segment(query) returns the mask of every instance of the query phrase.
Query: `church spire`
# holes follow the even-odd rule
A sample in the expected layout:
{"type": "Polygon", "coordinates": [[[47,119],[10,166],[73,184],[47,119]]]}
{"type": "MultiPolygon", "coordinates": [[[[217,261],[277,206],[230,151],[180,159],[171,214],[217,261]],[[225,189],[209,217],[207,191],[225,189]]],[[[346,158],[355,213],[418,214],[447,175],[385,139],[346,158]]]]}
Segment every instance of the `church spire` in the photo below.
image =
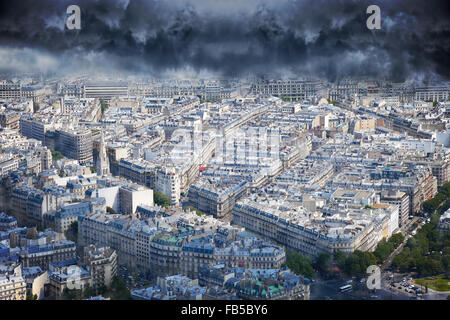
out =
{"type": "Polygon", "coordinates": [[[97,162],[97,175],[100,176],[109,175],[110,173],[109,164],[109,160],[106,151],[105,145],[103,131],[101,134],[100,147],[97,162]]]}

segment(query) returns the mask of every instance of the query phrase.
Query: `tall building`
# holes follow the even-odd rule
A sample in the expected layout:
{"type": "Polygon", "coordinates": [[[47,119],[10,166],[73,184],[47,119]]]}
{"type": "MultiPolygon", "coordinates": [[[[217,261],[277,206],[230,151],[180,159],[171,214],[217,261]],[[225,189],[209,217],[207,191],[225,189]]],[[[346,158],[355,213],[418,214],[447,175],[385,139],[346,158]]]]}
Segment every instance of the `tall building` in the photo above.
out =
{"type": "Polygon", "coordinates": [[[10,203],[11,210],[15,217],[19,222],[19,223],[35,225],[42,225],[44,216],[48,211],[56,210],[57,206],[57,202],[55,196],[50,193],[43,192],[42,190],[37,189],[27,186],[17,186],[12,191],[10,203]]]}
{"type": "Polygon", "coordinates": [[[1,81],[0,84],[0,98],[3,99],[20,99],[22,96],[22,88],[20,83],[14,83],[10,81],[1,81]]]}
{"type": "Polygon", "coordinates": [[[154,188],[155,184],[155,166],[149,162],[141,159],[132,159],[128,158],[126,159],[121,159],[118,163],[118,174],[123,177],[134,182],[139,184],[144,185],[150,188],[154,188]]]}
{"type": "Polygon", "coordinates": [[[257,82],[252,85],[251,90],[252,94],[266,94],[271,95],[282,98],[288,98],[295,101],[299,101],[308,100],[317,97],[326,97],[326,91],[322,82],[320,81],[291,80],[263,80],[257,82]]]}
{"type": "Polygon", "coordinates": [[[428,86],[426,87],[417,87],[415,91],[415,99],[418,100],[425,101],[429,101],[429,100],[438,102],[439,101],[445,101],[449,99],[449,96],[450,88],[446,86],[428,86]]]}
{"type": "Polygon", "coordinates": [[[0,113],[0,127],[18,130],[19,128],[20,118],[20,114],[16,112],[4,112],[0,113]]]}
{"type": "Polygon", "coordinates": [[[398,205],[399,207],[399,226],[404,227],[408,219],[410,208],[409,209],[410,203],[409,195],[404,192],[399,191],[395,190],[387,190],[381,192],[380,202],[383,202],[398,205]]]}
{"type": "Polygon", "coordinates": [[[46,170],[50,168],[53,162],[52,155],[51,151],[46,147],[41,147],[36,149],[36,152],[40,158],[41,162],[41,171],[46,170]]]}
{"type": "Polygon", "coordinates": [[[26,115],[25,116],[21,116],[19,125],[20,127],[20,133],[24,136],[41,141],[44,144],[46,144],[46,140],[45,138],[49,125],[42,122],[26,115]]]}
{"type": "Polygon", "coordinates": [[[93,288],[98,289],[104,286],[108,288],[111,284],[113,279],[117,274],[117,252],[109,247],[102,247],[94,246],[92,244],[84,248],[84,263],[88,268],[91,274],[92,284],[93,288]]]}
{"type": "Polygon", "coordinates": [[[92,134],[90,130],[81,128],[74,130],[67,130],[61,129],[56,131],[55,149],[60,152],[67,157],[73,159],[78,160],[82,165],[89,164],[93,162],[93,149],[92,134]]]}
{"type": "Polygon", "coordinates": [[[105,176],[110,174],[109,161],[106,151],[103,134],[101,134],[100,148],[97,160],[97,175],[100,176],[105,176]]]}
{"type": "Polygon", "coordinates": [[[180,192],[181,188],[180,177],[176,172],[174,168],[163,168],[158,171],[156,175],[155,186],[155,191],[161,192],[170,198],[173,205],[179,204],[180,198],[180,192]]]}
{"type": "Polygon", "coordinates": [[[131,214],[135,213],[138,206],[141,205],[153,206],[153,190],[140,185],[132,184],[126,185],[120,187],[118,195],[119,199],[119,212],[125,214],[131,214]]]}
{"type": "Polygon", "coordinates": [[[113,97],[124,96],[128,96],[128,84],[123,82],[97,82],[93,83],[86,83],[84,86],[84,98],[101,98],[105,100],[109,100],[113,97]]]}

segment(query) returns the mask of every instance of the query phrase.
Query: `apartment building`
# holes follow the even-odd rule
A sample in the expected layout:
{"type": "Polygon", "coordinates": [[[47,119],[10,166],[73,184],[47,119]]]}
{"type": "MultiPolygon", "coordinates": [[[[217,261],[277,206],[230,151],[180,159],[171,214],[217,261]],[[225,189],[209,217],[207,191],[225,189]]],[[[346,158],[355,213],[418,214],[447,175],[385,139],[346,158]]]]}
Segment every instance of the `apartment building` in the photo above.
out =
{"type": "Polygon", "coordinates": [[[18,130],[20,126],[20,114],[16,112],[1,112],[0,115],[0,127],[3,128],[7,128],[15,130],[18,130]]]}
{"type": "Polygon", "coordinates": [[[331,211],[325,211],[326,217],[321,214],[313,214],[301,207],[295,209],[281,203],[270,205],[270,201],[264,201],[262,197],[257,201],[247,198],[239,201],[235,204],[233,222],[257,234],[265,239],[274,241],[285,246],[289,249],[297,251],[305,255],[315,257],[322,252],[332,253],[338,250],[348,253],[358,250],[367,251],[374,250],[377,244],[383,237],[387,237],[398,228],[398,207],[394,205],[373,210],[352,209],[342,204],[331,211]]]}
{"type": "Polygon", "coordinates": [[[437,227],[438,230],[442,233],[450,232],[450,209],[449,209],[443,214],[442,214],[439,220],[437,227]]]}
{"type": "Polygon", "coordinates": [[[92,286],[94,289],[98,289],[102,287],[109,287],[111,284],[113,279],[117,274],[117,255],[116,251],[108,247],[98,247],[94,245],[90,245],[84,248],[84,263],[88,268],[91,274],[92,286]]]}
{"type": "Polygon", "coordinates": [[[109,247],[115,250],[118,256],[118,264],[125,265],[131,268],[136,268],[137,253],[136,248],[136,239],[138,230],[142,229],[141,222],[132,220],[130,215],[107,214],[99,213],[95,213],[78,217],[78,243],[82,246],[87,246],[91,244],[98,246],[109,247]]]}
{"type": "Polygon", "coordinates": [[[181,184],[180,177],[174,168],[161,168],[157,171],[155,181],[155,191],[162,192],[171,199],[172,205],[178,205],[180,200],[181,184]]]}
{"type": "Polygon", "coordinates": [[[15,83],[10,81],[4,80],[0,82],[0,99],[10,99],[14,100],[23,98],[22,97],[22,87],[20,83],[15,83]]]}
{"type": "Polygon", "coordinates": [[[150,267],[153,274],[158,276],[175,274],[179,272],[181,262],[180,258],[184,243],[186,242],[186,238],[184,236],[176,234],[163,234],[161,235],[157,235],[151,240],[149,251],[151,264],[150,267]]]}
{"type": "Polygon", "coordinates": [[[21,275],[0,275],[0,300],[26,300],[27,293],[26,292],[27,288],[26,287],[26,283],[24,279],[21,275]]]}
{"type": "Polygon", "coordinates": [[[10,200],[11,211],[18,221],[19,223],[35,225],[42,225],[44,215],[49,212],[57,209],[57,198],[51,193],[47,193],[41,190],[26,186],[18,186],[13,188],[10,200]]]}
{"type": "MultiPolygon", "coordinates": [[[[284,271],[280,272],[275,277],[270,277],[262,278],[263,271],[260,271],[260,275],[259,278],[244,278],[234,285],[234,289],[238,297],[244,300],[309,300],[310,295],[309,284],[309,280],[284,271]]],[[[260,270],[254,270],[257,272],[260,270]]]]}
{"type": "Polygon", "coordinates": [[[4,157],[0,157],[0,176],[5,176],[14,171],[18,170],[19,166],[19,159],[15,158],[11,158],[11,157],[6,156],[4,157]]]}
{"type": "Polygon", "coordinates": [[[121,186],[119,190],[119,212],[123,214],[131,214],[135,213],[138,206],[141,205],[153,206],[153,190],[139,185],[133,184],[121,186]]]}
{"type": "Polygon", "coordinates": [[[292,80],[263,80],[252,84],[251,89],[252,94],[266,94],[272,95],[278,97],[287,98],[291,99],[295,101],[302,101],[311,99],[317,97],[321,96],[322,97],[326,96],[326,91],[322,82],[318,81],[292,80]]]}
{"type": "Polygon", "coordinates": [[[165,277],[158,277],[156,281],[156,286],[140,289],[131,290],[132,298],[138,300],[202,300],[203,295],[206,291],[206,289],[198,285],[198,279],[194,280],[182,275],[177,274],[165,277]]]}
{"type": "Polygon", "coordinates": [[[67,157],[73,159],[78,160],[80,164],[84,165],[93,163],[93,149],[92,132],[87,129],[83,129],[79,128],[74,130],[62,129],[55,131],[55,149],[60,152],[67,157]]]}
{"type": "Polygon", "coordinates": [[[37,266],[41,267],[43,271],[44,270],[48,270],[50,263],[60,261],[72,259],[76,258],[76,245],[74,242],[66,240],[60,240],[60,241],[48,243],[41,245],[31,245],[26,247],[22,247],[19,254],[20,261],[24,267],[37,266]]]}
{"type": "Polygon", "coordinates": [[[199,267],[222,263],[232,267],[243,266],[263,268],[280,267],[285,260],[285,253],[282,248],[257,239],[249,235],[239,234],[240,229],[232,227],[211,217],[200,217],[193,213],[176,211],[172,214],[149,207],[150,210],[137,210],[142,217],[138,219],[134,219],[128,216],[96,214],[83,217],[79,219],[79,240],[81,245],[92,244],[111,247],[116,250],[122,263],[146,272],[150,271],[152,276],[163,276],[181,272],[193,277],[197,276],[199,267]],[[172,230],[171,225],[177,227],[172,230]]]}
{"type": "Polygon", "coordinates": [[[92,213],[103,208],[104,203],[103,199],[96,198],[89,201],[68,204],[64,206],[54,214],[54,227],[57,232],[63,233],[69,229],[73,223],[78,221],[78,216],[83,216],[87,214],[92,213]]]}
{"type": "Polygon", "coordinates": [[[441,101],[447,101],[449,98],[449,94],[450,90],[449,87],[445,86],[428,86],[426,87],[419,87],[415,88],[415,100],[428,101],[430,101],[429,100],[438,102],[441,101]]]}
{"type": "Polygon", "coordinates": [[[235,202],[247,192],[248,182],[244,180],[236,179],[223,179],[211,177],[200,179],[198,179],[196,183],[190,186],[188,193],[189,203],[199,210],[206,213],[211,214],[215,217],[220,218],[227,216],[232,212],[235,202]]]}
{"type": "Polygon", "coordinates": [[[49,279],[49,296],[53,297],[58,300],[62,299],[64,295],[65,290],[81,290],[82,294],[88,287],[92,289],[92,281],[90,273],[86,268],[73,265],[66,266],[64,265],[61,267],[56,267],[51,270],[48,277],[49,279]]]}
{"type": "Polygon", "coordinates": [[[393,204],[399,206],[399,226],[404,227],[408,219],[410,211],[409,207],[410,201],[408,194],[404,192],[392,190],[387,190],[385,191],[381,191],[380,198],[380,202],[393,204]]]}
{"type": "Polygon", "coordinates": [[[49,124],[41,122],[40,120],[31,117],[27,115],[21,115],[19,124],[20,128],[20,133],[25,136],[31,139],[35,139],[41,141],[45,146],[46,142],[45,136],[50,127],[49,124]]]}
{"type": "Polygon", "coordinates": [[[155,187],[156,173],[156,169],[154,165],[149,162],[144,160],[120,159],[118,166],[118,174],[121,176],[138,184],[146,186],[153,189],[155,187]]]}
{"type": "Polygon", "coordinates": [[[114,97],[128,96],[128,84],[123,82],[89,82],[84,85],[83,90],[84,94],[82,95],[86,98],[99,98],[103,99],[107,101],[114,97]]]}
{"type": "Polygon", "coordinates": [[[17,227],[17,220],[12,216],[5,214],[7,213],[1,212],[0,213],[0,231],[6,231],[11,230],[17,227]]]}

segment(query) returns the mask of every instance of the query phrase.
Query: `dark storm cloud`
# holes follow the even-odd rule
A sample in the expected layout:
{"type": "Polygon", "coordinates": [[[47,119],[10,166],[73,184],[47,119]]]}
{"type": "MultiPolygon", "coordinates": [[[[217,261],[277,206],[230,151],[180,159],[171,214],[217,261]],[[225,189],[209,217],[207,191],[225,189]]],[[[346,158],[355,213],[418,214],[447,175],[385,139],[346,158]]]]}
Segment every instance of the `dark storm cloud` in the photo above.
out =
{"type": "Polygon", "coordinates": [[[363,75],[385,77],[398,81],[424,74],[434,74],[446,79],[450,79],[449,2],[445,0],[425,1],[420,0],[396,1],[336,1],[314,0],[288,1],[188,0],[157,1],[143,0],[39,0],[2,1],[0,9],[0,71],[33,69],[38,70],[115,70],[133,72],[151,72],[156,75],[166,71],[188,68],[228,75],[255,73],[289,72],[293,74],[322,76],[331,80],[352,75],[363,75]],[[82,12],[82,30],[65,30],[66,7],[71,4],[78,4],[82,12]],[[371,31],[366,28],[366,8],[372,4],[380,5],[382,17],[382,30],[371,31]]]}

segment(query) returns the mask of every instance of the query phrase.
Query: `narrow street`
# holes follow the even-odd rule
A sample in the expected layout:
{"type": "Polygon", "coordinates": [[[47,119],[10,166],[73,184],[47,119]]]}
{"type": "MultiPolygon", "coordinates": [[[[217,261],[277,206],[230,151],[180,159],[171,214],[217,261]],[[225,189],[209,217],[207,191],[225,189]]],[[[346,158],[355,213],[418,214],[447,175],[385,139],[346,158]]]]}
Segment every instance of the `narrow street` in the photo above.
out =
{"type": "Polygon", "coordinates": [[[423,225],[419,223],[417,227],[412,231],[410,232],[408,231],[411,225],[418,221],[420,217],[413,217],[413,219],[409,220],[408,221],[407,225],[404,229],[403,227],[402,233],[404,236],[404,240],[391,254],[383,263],[381,267],[382,270],[389,268],[393,260],[403,249],[407,242],[411,236],[411,234],[418,231],[422,226],[423,225]]]}

